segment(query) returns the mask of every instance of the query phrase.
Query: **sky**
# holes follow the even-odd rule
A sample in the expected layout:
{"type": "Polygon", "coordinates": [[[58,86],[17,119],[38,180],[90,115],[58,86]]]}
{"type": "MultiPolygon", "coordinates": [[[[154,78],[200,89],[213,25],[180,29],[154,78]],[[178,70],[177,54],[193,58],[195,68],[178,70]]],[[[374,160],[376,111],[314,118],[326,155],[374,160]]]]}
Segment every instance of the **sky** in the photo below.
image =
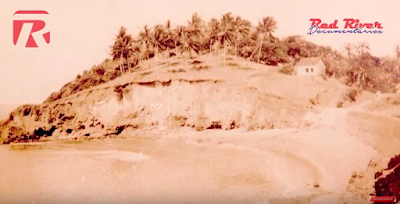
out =
{"type": "Polygon", "coordinates": [[[308,40],[323,45],[328,45],[336,49],[343,50],[345,43],[357,43],[366,42],[370,47],[372,53],[378,56],[393,55],[395,46],[400,44],[400,26],[396,21],[400,16],[400,0],[386,0],[379,3],[375,0],[336,0],[332,1],[322,0],[187,0],[149,0],[145,1],[131,0],[103,0],[99,1],[79,0],[0,0],[0,56],[0,104],[11,104],[40,103],[44,100],[53,92],[57,91],[66,83],[72,80],[79,74],[97,64],[101,63],[108,55],[109,49],[120,26],[126,26],[129,32],[136,35],[143,26],[165,23],[168,18],[175,24],[184,24],[196,11],[205,21],[215,17],[220,18],[224,13],[231,12],[235,15],[239,15],[255,24],[264,17],[271,16],[277,20],[279,26],[274,35],[281,37],[292,35],[303,35],[308,40]],[[50,44],[45,44],[37,48],[27,48],[13,45],[13,14],[18,10],[46,10],[49,14],[46,18],[46,27],[50,32],[50,44]],[[358,18],[361,22],[368,23],[380,22],[383,28],[383,34],[306,34],[311,25],[310,18],[320,18],[323,22],[330,23],[337,19],[339,28],[344,28],[343,18],[358,18]]]}

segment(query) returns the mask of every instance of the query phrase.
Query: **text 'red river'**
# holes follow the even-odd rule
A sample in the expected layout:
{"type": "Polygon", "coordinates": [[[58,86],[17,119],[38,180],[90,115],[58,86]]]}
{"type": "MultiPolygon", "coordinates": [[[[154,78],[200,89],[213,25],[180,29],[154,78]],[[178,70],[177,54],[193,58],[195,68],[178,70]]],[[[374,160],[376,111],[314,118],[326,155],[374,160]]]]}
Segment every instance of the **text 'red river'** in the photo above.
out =
{"type": "Polygon", "coordinates": [[[360,22],[360,20],[358,19],[346,18],[348,19],[343,19],[344,25],[341,29],[338,25],[338,19],[333,22],[329,24],[324,22],[320,19],[314,19],[310,19],[311,23],[311,28],[310,26],[309,31],[307,34],[311,35],[312,34],[328,34],[339,33],[362,34],[366,33],[373,34],[382,34],[383,32],[381,23],[377,22],[372,22],[374,23],[369,22],[365,23],[366,22],[360,22]]]}

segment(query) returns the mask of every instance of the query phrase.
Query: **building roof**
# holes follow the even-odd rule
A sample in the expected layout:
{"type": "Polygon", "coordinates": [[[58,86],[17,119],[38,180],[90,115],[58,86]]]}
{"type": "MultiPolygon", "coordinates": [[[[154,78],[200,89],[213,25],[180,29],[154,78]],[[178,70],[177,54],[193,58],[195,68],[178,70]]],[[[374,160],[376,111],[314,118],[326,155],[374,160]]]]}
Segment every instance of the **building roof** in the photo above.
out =
{"type": "Polygon", "coordinates": [[[308,58],[301,58],[296,64],[296,66],[313,65],[314,65],[318,63],[321,59],[320,57],[310,57],[308,58]]]}

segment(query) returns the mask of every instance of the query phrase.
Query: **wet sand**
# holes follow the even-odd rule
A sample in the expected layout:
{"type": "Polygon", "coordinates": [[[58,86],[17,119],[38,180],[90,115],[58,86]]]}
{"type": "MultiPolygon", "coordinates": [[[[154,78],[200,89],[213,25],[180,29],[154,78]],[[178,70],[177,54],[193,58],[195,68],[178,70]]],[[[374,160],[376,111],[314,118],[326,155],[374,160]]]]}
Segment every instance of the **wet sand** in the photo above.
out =
{"type": "Polygon", "coordinates": [[[138,139],[111,139],[91,141],[78,144],[63,144],[57,143],[41,145],[30,145],[27,149],[20,145],[14,146],[11,151],[9,146],[0,146],[0,156],[1,170],[0,179],[0,189],[1,203],[108,203],[112,202],[125,203],[247,203],[251,204],[262,203],[316,203],[337,200],[344,191],[353,169],[357,168],[362,169],[368,164],[368,157],[373,151],[344,136],[327,135],[323,138],[318,136],[326,132],[295,133],[270,134],[261,131],[244,134],[234,132],[219,134],[201,133],[175,139],[148,140],[138,139]],[[329,148],[321,146],[328,143],[329,148]],[[361,150],[365,155],[358,155],[361,150]]]}
{"type": "Polygon", "coordinates": [[[264,162],[261,158],[252,158],[252,154],[235,153],[227,150],[214,150],[198,147],[189,147],[178,143],[162,144],[151,141],[130,141],[125,145],[114,140],[114,141],[93,142],[92,144],[74,145],[66,145],[58,149],[54,147],[34,150],[6,150],[2,146],[0,161],[4,165],[0,178],[2,203],[108,203],[112,202],[125,203],[191,203],[195,202],[208,203],[219,203],[223,202],[240,203],[251,203],[257,201],[257,197],[270,194],[267,190],[272,184],[262,176],[268,173],[267,169],[262,169],[259,164],[264,162]],[[233,193],[239,190],[242,194],[233,193]],[[235,182],[242,185],[234,185],[235,182]]]}

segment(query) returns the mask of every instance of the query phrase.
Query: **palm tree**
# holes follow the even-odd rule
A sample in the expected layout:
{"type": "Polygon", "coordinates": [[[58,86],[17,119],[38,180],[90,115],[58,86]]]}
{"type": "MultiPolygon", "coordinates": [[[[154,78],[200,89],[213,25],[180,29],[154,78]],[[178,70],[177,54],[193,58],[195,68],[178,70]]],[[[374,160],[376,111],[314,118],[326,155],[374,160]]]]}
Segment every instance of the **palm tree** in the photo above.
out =
{"type": "Polygon", "coordinates": [[[164,43],[162,43],[166,46],[167,50],[167,54],[169,57],[170,52],[169,51],[170,49],[174,49],[175,47],[175,41],[172,29],[171,22],[172,21],[168,20],[167,21],[164,26],[164,35],[165,33],[164,39],[164,43]]]}
{"type": "Polygon", "coordinates": [[[120,66],[119,66],[121,74],[123,74],[123,67],[129,58],[133,56],[134,52],[133,47],[133,39],[131,35],[127,34],[126,29],[126,28],[122,26],[119,31],[120,32],[116,35],[116,39],[114,43],[111,47],[111,55],[114,61],[118,59],[120,62],[120,66]]]}
{"type": "MultiPolygon", "coordinates": [[[[216,18],[212,18],[208,24],[209,30],[208,42],[210,51],[211,54],[212,50],[212,46],[214,45],[217,45],[219,29],[220,29],[220,23],[216,18]]],[[[217,52],[217,49],[216,50],[217,52]]]]}
{"type": "Polygon", "coordinates": [[[234,38],[234,23],[233,25],[234,19],[231,13],[227,13],[223,15],[221,19],[220,24],[218,36],[220,44],[223,45],[224,49],[224,65],[225,67],[226,59],[226,47],[228,44],[232,44],[232,38],[234,38]]]}
{"type": "Polygon", "coordinates": [[[188,21],[187,31],[190,32],[190,36],[193,37],[199,38],[203,37],[202,27],[204,22],[203,21],[200,17],[198,13],[193,13],[190,21],[188,21]]]}
{"type": "Polygon", "coordinates": [[[140,60],[145,59],[145,60],[149,59],[149,54],[151,39],[151,31],[147,25],[145,25],[142,31],[139,32],[138,41],[140,48],[140,60]]]}
{"type": "Polygon", "coordinates": [[[184,26],[178,26],[175,30],[176,36],[178,37],[177,42],[177,48],[181,49],[180,50],[180,53],[181,55],[185,53],[186,52],[188,53],[190,58],[192,58],[192,51],[197,52],[195,53],[199,54],[200,48],[198,44],[199,43],[194,42],[192,37],[190,34],[192,33],[184,26]]]}
{"type": "Polygon", "coordinates": [[[345,46],[345,48],[347,52],[349,62],[350,62],[352,54],[353,48],[354,47],[350,44],[348,42],[345,46]]]}
{"type": "Polygon", "coordinates": [[[236,16],[236,17],[233,23],[233,29],[235,40],[235,52],[234,50],[235,55],[235,59],[237,58],[237,54],[238,44],[239,38],[247,37],[249,35],[251,24],[249,21],[245,20],[243,20],[240,16],[236,16]]]}
{"type": "Polygon", "coordinates": [[[275,38],[272,36],[272,32],[276,32],[275,31],[277,27],[277,22],[275,21],[273,17],[265,17],[259,24],[257,27],[257,29],[261,34],[262,32],[263,36],[260,42],[260,48],[258,56],[258,63],[260,60],[260,55],[261,53],[264,40],[264,39],[268,34],[268,39],[270,39],[271,40],[275,38]]]}
{"type": "Polygon", "coordinates": [[[196,48],[196,53],[199,54],[202,48],[203,43],[204,39],[204,30],[205,26],[204,22],[197,13],[194,13],[192,16],[190,21],[188,21],[188,25],[187,25],[186,29],[188,33],[187,37],[189,38],[189,42],[193,45],[192,48],[196,48]]]}
{"type": "Polygon", "coordinates": [[[159,25],[154,26],[153,30],[151,33],[150,43],[154,50],[154,56],[156,59],[157,61],[158,55],[159,53],[163,51],[164,51],[165,46],[164,45],[165,40],[164,39],[165,34],[164,33],[164,29],[162,25],[161,24],[157,24],[159,25]]]}
{"type": "Polygon", "coordinates": [[[361,83],[365,81],[365,76],[366,74],[364,68],[362,64],[362,56],[369,50],[369,46],[365,43],[361,43],[360,45],[356,46],[349,44],[345,44],[345,48],[347,51],[348,55],[349,65],[347,72],[349,76],[350,82],[355,86],[362,86],[362,84],[361,83]],[[355,57],[353,51],[354,50],[355,50],[357,55],[355,57]]]}
{"type": "MultiPolygon", "coordinates": [[[[272,40],[276,39],[272,36],[272,32],[276,32],[275,31],[277,28],[277,23],[274,19],[273,17],[264,17],[261,22],[260,21],[258,25],[256,28],[259,33],[263,35],[262,36],[259,45],[256,49],[253,54],[257,51],[257,48],[259,48],[258,57],[257,63],[258,62],[259,64],[263,43],[265,38],[268,34],[268,39],[272,40]]],[[[251,59],[252,55],[250,58],[251,59]]]]}
{"type": "Polygon", "coordinates": [[[351,72],[351,71],[353,67],[354,61],[352,59],[354,54],[353,53],[354,46],[352,44],[348,43],[345,45],[345,49],[347,52],[348,61],[347,72],[350,72],[351,74],[349,75],[353,76],[351,75],[353,72],[351,72]]]}

